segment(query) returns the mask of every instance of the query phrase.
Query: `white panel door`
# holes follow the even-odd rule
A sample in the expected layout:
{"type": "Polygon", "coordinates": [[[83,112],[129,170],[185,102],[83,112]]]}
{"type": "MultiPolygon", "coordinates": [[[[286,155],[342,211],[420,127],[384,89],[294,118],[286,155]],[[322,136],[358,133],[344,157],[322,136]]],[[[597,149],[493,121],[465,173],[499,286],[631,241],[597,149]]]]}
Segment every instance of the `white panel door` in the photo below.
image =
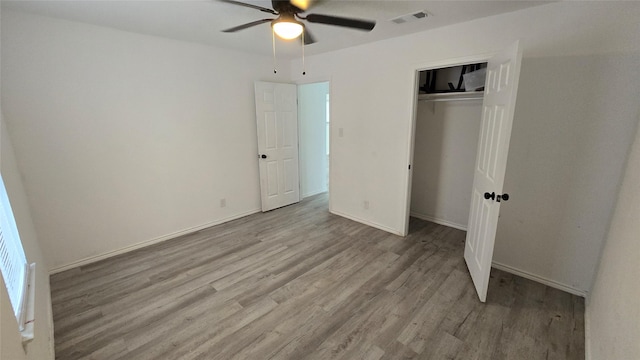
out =
{"type": "Polygon", "coordinates": [[[517,92],[522,53],[517,42],[488,61],[481,127],[473,183],[471,204],[465,248],[464,257],[480,300],[485,303],[488,286],[497,225],[501,203],[507,200],[502,193],[517,92]]]}
{"type": "Polygon", "coordinates": [[[298,159],[297,91],[296,85],[289,84],[262,82],[255,82],[255,89],[258,149],[262,211],[267,211],[300,201],[298,159]]]}

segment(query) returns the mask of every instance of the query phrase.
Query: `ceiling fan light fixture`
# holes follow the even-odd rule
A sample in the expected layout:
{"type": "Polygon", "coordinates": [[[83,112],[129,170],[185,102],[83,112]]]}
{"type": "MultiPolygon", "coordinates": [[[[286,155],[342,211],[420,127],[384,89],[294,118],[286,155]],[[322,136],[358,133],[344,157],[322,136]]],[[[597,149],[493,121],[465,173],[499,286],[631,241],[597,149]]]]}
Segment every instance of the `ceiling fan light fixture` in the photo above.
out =
{"type": "Polygon", "coordinates": [[[276,35],[283,39],[290,40],[296,38],[301,35],[304,29],[303,25],[299,22],[293,19],[283,19],[272,23],[272,28],[276,35]]]}

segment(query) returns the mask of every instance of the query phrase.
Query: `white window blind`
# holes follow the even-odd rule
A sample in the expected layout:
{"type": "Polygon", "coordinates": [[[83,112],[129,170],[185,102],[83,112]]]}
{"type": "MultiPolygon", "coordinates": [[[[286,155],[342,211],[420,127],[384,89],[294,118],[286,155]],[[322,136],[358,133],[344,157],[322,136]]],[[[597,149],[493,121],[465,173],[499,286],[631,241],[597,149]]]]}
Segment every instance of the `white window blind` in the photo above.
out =
{"type": "Polygon", "coordinates": [[[21,329],[23,324],[22,313],[23,306],[27,285],[27,263],[25,254],[21,243],[13,214],[2,178],[0,177],[0,268],[10,299],[15,314],[21,329]]]}

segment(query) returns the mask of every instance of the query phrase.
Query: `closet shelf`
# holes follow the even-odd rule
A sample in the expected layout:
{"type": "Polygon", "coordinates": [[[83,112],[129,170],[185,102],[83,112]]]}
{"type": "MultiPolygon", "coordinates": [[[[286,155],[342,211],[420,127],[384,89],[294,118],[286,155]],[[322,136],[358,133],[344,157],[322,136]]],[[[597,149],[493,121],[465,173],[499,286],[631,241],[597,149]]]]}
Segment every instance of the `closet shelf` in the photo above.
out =
{"type": "Polygon", "coordinates": [[[418,101],[452,101],[471,100],[475,100],[482,99],[484,95],[484,91],[476,91],[472,92],[458,92],[442,93],[420,94],[418,96],[418,101]]]}

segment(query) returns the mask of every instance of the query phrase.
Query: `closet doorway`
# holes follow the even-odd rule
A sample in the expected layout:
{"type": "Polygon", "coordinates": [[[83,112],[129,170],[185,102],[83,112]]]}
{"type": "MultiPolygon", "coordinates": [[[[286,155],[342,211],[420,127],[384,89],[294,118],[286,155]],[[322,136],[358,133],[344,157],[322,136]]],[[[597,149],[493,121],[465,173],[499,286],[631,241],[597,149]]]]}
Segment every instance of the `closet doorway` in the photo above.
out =
{"type": "Polygon", "coordinates": [[[464,228],[464,215],[457,211],[458,204],[453,200],[464,197],[465,192],[469,194],[464,258],[480,300],[485,302],[487,292],[497,226],[501,204],[509,200],[509,194],[503,193],[503,188],[518,86],[522,52],[518,41],[490,58],[480,57],[419,68],[414,71],[414,91],[423,90],[424,95],[415,94],[413,123],[411,134],[410,159],[406,205],[405,235],[408,230],[409,217],[412,208],[417,215],[419,210],[412,203],[412,198],[425,197],[425,193],[431,192],[419,206],[432,206],[428,211],[434,211],[430,221],[443,221],[437,216],[454,216],[448,225],[464,228]],[[473,101],[482,96],[482,103],[479,109],[480,123],[478,130],[465,129],[454,135],[447,133],[464,126],[449,126],[453,114],[459,113],[478,119],[474,109],[436,112],[437,102],[473,101]],[[427,154],[417,153],[421,148],[419,134],[418,116],[421,112],[418,100],[429,101],[434,124],[423,125],[424,132],[433,132],[427,140],[437,145],[427,144],[427,154]],[[461,64],[458,80],[445,79],[447,86],[442,92],[438,86],[438,77],[447,72],[455,72],[461,64]],[[433,188],[425,190],[412,178],[414,173],[424,173],[433,188]],[[472,131],[476,131],[474,160],[471,175],[465,167],[474,147],[463,142],[474,144],[472,131]],[[429,165],[433,168],[417,169],[422,158],[428,159],[421,163],[429,165]],[[451,189],[451,183],[465,188],[471,178],[471,188],[451,189]]]}
{"type": "Polygon", "coordinates": [[[482,111],[482,103],[484,92],[484,75],[486,71],[486,62],[482,62],[420,71],[417,92],[418,101],[416,107],[413,163],[413,184],[411,194],[410,216],[466,231],[471,199],[471,195],[482,111]]]}

